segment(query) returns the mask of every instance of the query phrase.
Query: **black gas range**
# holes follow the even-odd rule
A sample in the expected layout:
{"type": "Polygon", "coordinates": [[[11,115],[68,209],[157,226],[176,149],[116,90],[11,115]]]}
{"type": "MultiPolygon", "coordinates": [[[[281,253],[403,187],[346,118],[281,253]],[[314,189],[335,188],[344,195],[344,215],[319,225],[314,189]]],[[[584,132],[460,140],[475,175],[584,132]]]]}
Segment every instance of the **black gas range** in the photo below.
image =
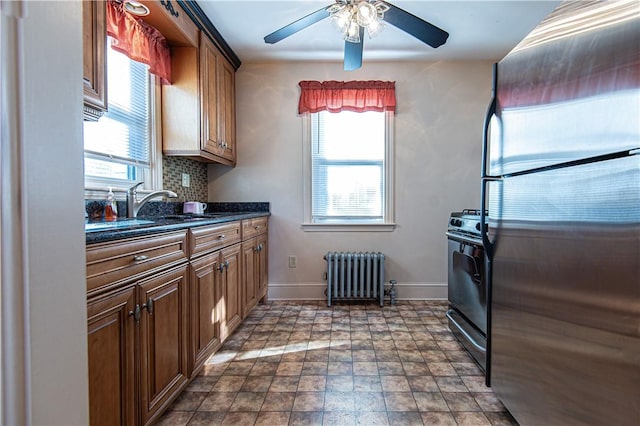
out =
{"type": "Polygon", "coordinates": [[[487,375],[488,384],[488,364],[487,357],[489,281],[488,264],[482,242],[481,227],[481,210],[464,210],[451,213],[446,234],[448,241],[448,292],[449,308],[447,315],[449,322],[449,327],[456,337],[487,375]]]}

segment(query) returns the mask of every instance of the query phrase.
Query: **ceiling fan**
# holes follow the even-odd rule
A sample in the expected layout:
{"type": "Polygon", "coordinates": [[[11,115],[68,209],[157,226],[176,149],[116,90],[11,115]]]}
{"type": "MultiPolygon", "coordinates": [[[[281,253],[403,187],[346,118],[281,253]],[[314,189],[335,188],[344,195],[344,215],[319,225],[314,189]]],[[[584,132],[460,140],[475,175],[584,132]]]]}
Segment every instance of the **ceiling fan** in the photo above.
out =
{"type": "Polygon", "coordinates": [[[329,5],[283,27],[263,38],[267,44],[274,44],[329,16],[345,39],[344,57],[344,69],[348,71],[355,70],[361,67],[362,63],[363,41],[365,29],[371,38],[378,34],[384,26],[382,21],[389,23],[434,48],[438,47],[445,43],[449,35],[447,32],[388,2],[379,0],[338,0],[333,4],[329,5]]]}

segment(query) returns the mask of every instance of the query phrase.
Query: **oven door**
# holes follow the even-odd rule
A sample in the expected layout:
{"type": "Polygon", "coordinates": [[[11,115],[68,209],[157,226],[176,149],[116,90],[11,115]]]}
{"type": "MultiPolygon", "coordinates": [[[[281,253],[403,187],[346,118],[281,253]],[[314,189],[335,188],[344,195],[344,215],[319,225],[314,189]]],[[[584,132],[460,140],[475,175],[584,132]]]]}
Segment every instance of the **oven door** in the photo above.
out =
{"type": "Polygon", "coordinates": [[[487,285],[486,281],[484,251],[481,241],[472,237],[448,232],[448,296],[450,308],[447,314],[450,329],[480,365],[484,370],[486,365],[487,308],[487,285]]]}

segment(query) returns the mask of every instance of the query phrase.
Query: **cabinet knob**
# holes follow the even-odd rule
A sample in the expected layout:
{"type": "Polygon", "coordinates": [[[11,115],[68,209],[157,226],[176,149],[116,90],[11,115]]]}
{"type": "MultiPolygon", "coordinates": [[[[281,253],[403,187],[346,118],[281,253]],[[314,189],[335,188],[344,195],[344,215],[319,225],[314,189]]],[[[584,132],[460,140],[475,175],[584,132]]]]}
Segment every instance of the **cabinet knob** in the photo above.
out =
{"type": "Polygon", "coordinates": [[[140,262],[144,261],[148,259],[148,256],[146,255],[135,255],[133,258],[134,262],[140,262]]]}
{"type": "Polygon", "coordinates": [[[153,299],[149,298],[146,303],[142,305],[142,309],[144,309],[146,308],[149,314],[152,315],[153,313],[153,299]]]}
{"type": "Polygon", "coordinates": [[[139,323],[141,311],[140,308],[140,307],[137,303],[135,307],[132,311],[129,312],[129,316],[133,316],[135,321],[139,323]]]}

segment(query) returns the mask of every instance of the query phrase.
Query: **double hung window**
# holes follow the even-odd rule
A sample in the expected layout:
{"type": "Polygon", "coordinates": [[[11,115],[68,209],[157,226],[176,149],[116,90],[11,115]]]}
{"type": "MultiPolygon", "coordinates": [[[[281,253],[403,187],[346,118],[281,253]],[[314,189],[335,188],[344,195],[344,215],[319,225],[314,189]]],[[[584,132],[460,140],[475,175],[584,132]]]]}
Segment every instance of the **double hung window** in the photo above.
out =
{"type": "Polygon", "coordinates": [[[349,221],[353,220],[378,222],[384,219],[385,181],[385,113],[377,112],[356,113],[347,111],[333,114],[323,111],[312,115],[312,191],[313,221],[317,223],[349,221]]]}
{"type": "Polygon", "coordinates": [[[307,167],[305,174],[307,181],[307,191],[304,230],[348,230],[348,226],[355,230],[389,230],[393,228],[393,188],[392,184],[393,156],[392,121],[394,112],[376,112],[372,111],[359,113],[347,111],[332,113],[323,111],[309,114],[306,118],[307,151],[305,155],[307,167]]]}
{"type": "Polygon", "coordinates": [[[85,185],[103,186],[108,185],[124,187],[130,186],[134,182],[144,180],[151,164],[151,154],[152,128],[151,123],[152,97],[152,79],[148,71],[148,66],[130,59],[123,54],[108,47],[107,61],[108,111],[96,122],[84,122],[85,185]]]}

